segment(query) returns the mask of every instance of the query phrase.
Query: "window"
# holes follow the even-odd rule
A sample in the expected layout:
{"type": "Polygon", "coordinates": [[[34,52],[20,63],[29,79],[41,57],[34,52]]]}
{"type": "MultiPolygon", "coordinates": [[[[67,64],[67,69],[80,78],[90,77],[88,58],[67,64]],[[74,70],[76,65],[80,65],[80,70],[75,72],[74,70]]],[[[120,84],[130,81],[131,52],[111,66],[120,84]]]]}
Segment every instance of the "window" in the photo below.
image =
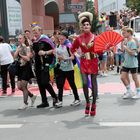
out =
{"type": "Polygon", "coordinates": [[[135,32],[140,32],[140,18],[137,18],[135,21],[135,32]]]}
{"type": "Polygon", "coordinates": [[[134,26],[134,21],[132,19],[131,24],[132,25],[130,25],[133,30],[134,26]]]}

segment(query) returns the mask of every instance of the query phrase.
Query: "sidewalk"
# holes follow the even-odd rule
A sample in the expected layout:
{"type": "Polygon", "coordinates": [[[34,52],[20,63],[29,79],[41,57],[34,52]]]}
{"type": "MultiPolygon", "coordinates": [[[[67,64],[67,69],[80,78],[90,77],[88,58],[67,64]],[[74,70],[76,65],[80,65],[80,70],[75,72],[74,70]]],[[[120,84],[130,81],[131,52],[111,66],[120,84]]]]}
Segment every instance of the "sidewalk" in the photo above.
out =
{"type": "MultiPolygon", "coordinates": [[[[98,83],[98,86],[99,94],[123,94],[123,93],[125,90],[124,86],[122,84],[118,82],[112,82],[108,83],[98,83]]],[[[30,92],[36,95],[39,95],[39,90],[37,84],[35,85],[29,85],[29,88],[30,92]]],[[[22,96],[22,91],[21,91],[16,88],[16,92],[15,92],[14,96],[22,96]]],[[[64,90],[64,95],[71,94],[72,92],[72,90],[64,90]]],[[[9,87],[7,90],[7,95],[10,95],[11,94],[11,90],[9,87]]],[[[83,89],[81,87],[79,90],[78,88],[78,93],[81,94],[83,93],[83,89]]],[[[56,86],[54,85],[53,87],[56,93],[57,93],[58,90],[56,86]]],[[[2,93],[2,89],[0,89],[1,93],[0,91],[0,97],[2,93]]],[[[90,92],[91,92],[90,88],[89,91],[90,92]]],[[[48,95],[49,97],[49,94],[48,95]]]]}

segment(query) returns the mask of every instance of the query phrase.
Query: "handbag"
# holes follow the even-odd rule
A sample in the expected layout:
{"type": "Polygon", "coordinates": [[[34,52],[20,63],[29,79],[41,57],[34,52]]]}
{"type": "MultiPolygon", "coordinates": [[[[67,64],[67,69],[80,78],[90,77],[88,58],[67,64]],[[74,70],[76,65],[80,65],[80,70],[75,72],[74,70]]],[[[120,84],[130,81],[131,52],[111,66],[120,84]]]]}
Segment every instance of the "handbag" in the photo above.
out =
{"type": "Polygon", "coordinates": [[[9,74],[14,76],[18,75],[19,66],[20,66],[19,62],[16,60],[8,66],[8,68],[9,74]]]}

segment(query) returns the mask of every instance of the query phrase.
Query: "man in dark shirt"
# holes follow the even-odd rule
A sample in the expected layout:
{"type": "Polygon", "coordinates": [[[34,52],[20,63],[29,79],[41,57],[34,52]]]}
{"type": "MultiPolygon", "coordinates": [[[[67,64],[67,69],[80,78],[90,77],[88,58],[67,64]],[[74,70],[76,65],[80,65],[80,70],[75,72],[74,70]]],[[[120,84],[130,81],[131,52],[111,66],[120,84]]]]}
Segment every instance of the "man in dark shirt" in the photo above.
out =
{"type": "Polygon", "coordinates": [[[32,31],[33,31],[34,37],[35,37],[35,41],[33,43],[33,49],[35,56],[35,70],[37,81],[39,88],[42,100],[42,103],[36,107],[39,108],[48,107],[49,105],[48,100],[47,102],[46,89],[50,93],[53,99],[53,106],[55,106],[55,104],[57,101],[57,97],[50,83],[49,66],[53,61],[54,57],[53,52],[54,45],[51,41],[47,36],[42,34],[42,30],[39,26],[35,26],[32,31]]]}

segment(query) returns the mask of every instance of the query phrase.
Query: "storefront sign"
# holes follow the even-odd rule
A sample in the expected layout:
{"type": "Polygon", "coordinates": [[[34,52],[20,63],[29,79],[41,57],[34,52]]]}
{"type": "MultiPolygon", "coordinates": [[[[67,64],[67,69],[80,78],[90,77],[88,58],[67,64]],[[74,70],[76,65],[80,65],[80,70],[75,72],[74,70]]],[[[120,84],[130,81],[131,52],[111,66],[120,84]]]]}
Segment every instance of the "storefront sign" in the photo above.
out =
{"type": "Polygon", "coordinates": [[[10,36],[17,35],[22,32],[22,16],[21,7],[20,3],[15,0],[6,0],[7,10],[7,16],[8,28],[9,34],[10,36]]]}
{"type": "Polygon", "coordinates": [[[79,3],[81,4],[70,4],[69,3],[68,8],[75,11],[82,11],[84,8],[83,3],[79,3]]]}

